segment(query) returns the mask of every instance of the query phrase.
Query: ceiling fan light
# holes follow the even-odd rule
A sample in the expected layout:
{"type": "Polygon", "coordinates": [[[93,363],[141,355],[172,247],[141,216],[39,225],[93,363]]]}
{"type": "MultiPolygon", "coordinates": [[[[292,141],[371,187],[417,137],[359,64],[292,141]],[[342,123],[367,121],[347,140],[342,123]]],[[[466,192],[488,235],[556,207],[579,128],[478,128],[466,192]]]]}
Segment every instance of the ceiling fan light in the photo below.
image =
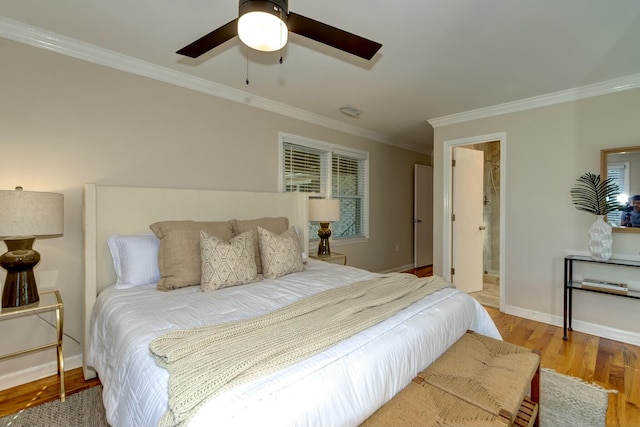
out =
{"type": "Polygon", "coordinates": [[[281,20],[278,16],[267,12],[259,11],[253,11],[243,14],[238,21],[238,34],[242,42],[248,46],[256,50],[268,52],[279,50],[287,43],[288,37],[288,29],[286,23],[281,20]]]}

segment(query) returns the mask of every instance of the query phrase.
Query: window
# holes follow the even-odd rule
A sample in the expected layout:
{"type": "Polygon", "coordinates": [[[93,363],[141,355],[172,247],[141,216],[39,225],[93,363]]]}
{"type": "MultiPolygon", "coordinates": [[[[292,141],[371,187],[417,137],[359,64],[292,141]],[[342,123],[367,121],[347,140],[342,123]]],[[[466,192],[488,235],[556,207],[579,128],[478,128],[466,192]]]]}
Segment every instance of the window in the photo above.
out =
{"type": "MultiPolygon", "coordinates": [[[[312,193],[309,198],[319,198],[323,197],[340,199],[340,220],[331,224],[333,239],[368,238],[368,153],[292,135],[281,134],[280,140],[281,148],[280,189],[284,192],[296,191],[312,193]]],[[[318,224],[311,222],[309,231],[311,238],[317,237],[318,224]]]]}
{"type": "MultiPolygon", "coordinates": [[[[619,200],[620,203],[624,205],[628,202],[629,192],[629,162],[622,162],[618,163],[609,163],[607,170],[607,178],[611,178],[618,186],[622,197],[625,200],[619,200]]],[[[614,211],[607,214],[607,221],[613,225],[620,225],[621,221],[622,211],[614,211]]]]}

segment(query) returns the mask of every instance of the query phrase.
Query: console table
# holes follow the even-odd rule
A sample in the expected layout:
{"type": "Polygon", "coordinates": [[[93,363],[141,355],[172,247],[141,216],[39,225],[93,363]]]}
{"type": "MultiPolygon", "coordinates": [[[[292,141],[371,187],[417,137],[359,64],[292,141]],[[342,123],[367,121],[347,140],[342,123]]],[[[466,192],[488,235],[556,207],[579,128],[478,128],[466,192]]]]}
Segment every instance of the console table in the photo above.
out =
{"type": "Polygon", "coordinates": [[[629,290],[626,295],[616,294],[608,292],[604,290],[588,289],[582,287],[582,282],[573,282],[573,262],[584,262],[600,264],[611,266],[634,267],[640,268],[640,261],[613,259],[606,261],[599,261],[587,256],[573,255],[569,255],[564,258],[564,311],[563,334],[563,339],[567,341],[567,330],[572,330],[572,295],[573,289],[606,294],[620,297],[640,299],[640,292],[629,290]]]}

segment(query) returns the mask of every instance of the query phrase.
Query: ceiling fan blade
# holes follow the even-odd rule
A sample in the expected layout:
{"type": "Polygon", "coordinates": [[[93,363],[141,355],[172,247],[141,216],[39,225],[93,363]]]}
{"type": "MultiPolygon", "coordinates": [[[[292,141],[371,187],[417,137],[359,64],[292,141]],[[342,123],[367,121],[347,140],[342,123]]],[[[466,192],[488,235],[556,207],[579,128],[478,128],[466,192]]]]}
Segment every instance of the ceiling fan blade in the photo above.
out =
{"type": "Polygon", "coordinates": [[[295,13],[289,12],[287,19],[287,24],[289,31],[360,57],[369,60],[373,57],[382,46],[381,44],[356,35],[295,13]]]}
{"type": "Polygon", "coordinates": [[[177,51],[176,53],[194,58],[196,58],[236,36],[237,36],[237,25],[238,17],[223,26],[211,32],[197,40],[177,51]]]}

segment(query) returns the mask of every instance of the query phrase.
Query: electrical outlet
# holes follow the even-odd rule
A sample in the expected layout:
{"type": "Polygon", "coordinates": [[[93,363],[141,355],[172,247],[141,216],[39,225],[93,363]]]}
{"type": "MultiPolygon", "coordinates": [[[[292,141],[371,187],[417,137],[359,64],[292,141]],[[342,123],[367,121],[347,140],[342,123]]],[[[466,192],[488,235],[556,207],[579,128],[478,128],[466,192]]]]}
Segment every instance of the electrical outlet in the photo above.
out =
{"type": "Polygon", "coordinates": [[[399,246],[397,243],[395,249],[396,253],[400,252],[399,251],[399,246]]]}

